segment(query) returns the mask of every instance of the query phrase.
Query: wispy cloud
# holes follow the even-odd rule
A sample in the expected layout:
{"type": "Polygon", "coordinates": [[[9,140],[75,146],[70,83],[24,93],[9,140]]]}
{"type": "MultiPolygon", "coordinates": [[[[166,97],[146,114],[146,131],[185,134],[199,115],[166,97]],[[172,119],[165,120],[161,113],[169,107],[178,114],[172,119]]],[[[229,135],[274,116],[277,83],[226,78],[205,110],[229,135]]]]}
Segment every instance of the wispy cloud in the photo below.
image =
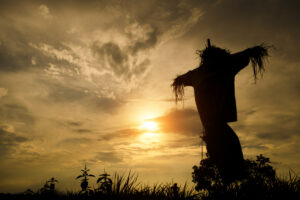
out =
{"type": "MultiPolygon", "coordinates": [[[[170,83],[175,76],[198,65],[194,51],[203,47],[206,39],[211,38],[216,45],[227,48],[234,52],[262,42],[266,42],[274,45],[264,77],[254,85],[248,68],[239,73],[236,79],[236,94],[238,106],[238,122],[230,124],[240,137],[246,155],[265,154],[292,165],[296,170],[300,169],[299,155],[299,74],[299,25],[299,1],[261,1],[257,0],[249,2],[232,0],[224,1],[217,0],[209,1],[180,1],[174,0],[158,1],[103,1],[93,0],[88,3],[79,0],[69,1],[12,1],[1,2],[0,13],[0,134],[1,162],[0,185],[13,190],[13,185],[18,179],[27,180],[28,174],[35,174],[35,185],[41,183],[37,171],[44,176],[66,169],[65,173],[70,175],[75,166],[81,167],[86,162],[112,166],[135,167],[150,175],[159,174],[159,178],[169,176],[176,178],[182,171],[188,172],[191,165],[199,161],[201,141],[199,137],[203,128],[194,102],[192,89],[187,89],[185,108],[174,108],[170,83]],[[159,135],[151,142],[145,131],[138,128],[139,116],[155,113],[152,120],[159,124],[159,135]],[[170,174],[172,170],[159,171],[162,167],[173,170],[174,174],[170,174]]],[[[25,183],[18,182],[18,188],[26,189],[25,183]]]]}

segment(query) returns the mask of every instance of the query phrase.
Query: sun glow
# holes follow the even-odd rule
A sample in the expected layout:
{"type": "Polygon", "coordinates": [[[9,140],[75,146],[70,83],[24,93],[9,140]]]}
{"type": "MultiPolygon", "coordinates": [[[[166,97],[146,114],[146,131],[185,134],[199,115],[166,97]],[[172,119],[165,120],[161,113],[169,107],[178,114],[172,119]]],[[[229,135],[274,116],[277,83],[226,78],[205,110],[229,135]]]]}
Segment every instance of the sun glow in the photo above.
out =
{"type": "Polygon", "coordinates": [[[157,131],[159,128],[157,123],[153,121],[143,121],[140,127],[140,129],[142,129],[148,131],[157,131]]]}
{"type": "Polygon", "coordinates": [[[160,135],[157,133],[150,133],[146,132],[148,133],[143,133],[140,137],[140,141],[144,144],[148,144],[146,145],[152,144],[159,143],[161,138],[160,139],[160,135]]]}
{"type": "Polygon", "coordinates": [[[152,120],[145,120],[143,121],[142,121],[139,127],[140,131],[141,129],[141,134],[139,138],[141,143],[144,144],[148,144],[146,145],[152,144],[152,145],[156,143],[156,144],[161,142],[161,134],[159,131],[159,126],[157,122],[152,120]]]}

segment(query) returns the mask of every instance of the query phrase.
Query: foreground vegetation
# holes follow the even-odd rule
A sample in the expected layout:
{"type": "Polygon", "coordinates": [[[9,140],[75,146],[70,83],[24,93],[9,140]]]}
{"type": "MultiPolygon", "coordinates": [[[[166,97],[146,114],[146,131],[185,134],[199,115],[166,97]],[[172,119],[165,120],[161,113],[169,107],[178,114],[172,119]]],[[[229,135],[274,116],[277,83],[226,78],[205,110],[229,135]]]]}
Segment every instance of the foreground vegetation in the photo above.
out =
{"type": "MultiPolygon", "coordinates": [[[[190,200],[197,199],[198,194],[196,194],[194,189],[188,189],[186,184],[181,187],[176,184],[177,183],[172,184],[148,186],[142,185],[137,182],[137,176],[134,174],[130,174],[121,176],[116,173],[111,180],[107,176],[110,174],[103,173],[107,175],[102,176],[96,181],[100,183],[99,188],[93,189],[88,187],[84,190],[77,192],[61,192],[51,189],[47,185],[47,189],[43,188],[36,192],[28,190],[23,193],[19,194],[0,194],[0,199],[25,200],[55,199],[56,200],[80,200],[87,199],[94,200],[111,199],[134,200],[143,199],[150,200],[155,199],[162,200],[181,199],[190,200]]],[[[82,178],[81,186],[85,183],[86,179],[82,178]]]]}
{"type": "Polygon", "coordinates": [[[129,172],[127,176],[115,174],[111,179],[109,174],[105,172],[99,176],[97,180],[98,188],[91,189],[88,182],[90,177],[96,177],[90,173],[86,166],[76,178],[80,180],[81,191],[77,192],[60,192],[55,189],[55,185],[59,182],[54,178],[49,179],[42,188],[35,192],[28,190],[23,193],[17,194],[0,194],[0,199],[18,199],[23,200],[55,199],[59,200],[70,199],[74,200],[89,199],[93,200],[100,199],[122,199],[127,200],[144,199],[148,200],[155,199],[169,200],[167,199],[198,200],[223,199],[300,199],[300,178],[295,174],[289,173],[289,177],[286,179],[278,177],[269,159],[259,154],[256,160],[245,160],[245,164],[247,171],[247,176],[241,180],[230,183],[225,183],[222,179],[217,169],[209,158],[202,160],[199,166],[194,166],[192,175],[195,186],[190,188],[186,184],[179,187],[176,183],[161,185],[148,186],[138,183],[138,176],[129,172]]]}
{"type": "Polygon", "coordinates": [[[277,177],[275,169],[271,165],[271,161],[262,155],[258,155],[256,160],[245,160],[246,175],[243,179],[229,183],[224,183],[217,169],[210,159],[205,159],[200,162],[200,166],[193,166],[193,182],[196,183],[195,189],[200,193],[201,199],[205,200],[216,199],[241,199],[245,200],[270,199],[300,199],[300,179],[294,172],[293,176],[290,171],[288,178],[277,177]]]}

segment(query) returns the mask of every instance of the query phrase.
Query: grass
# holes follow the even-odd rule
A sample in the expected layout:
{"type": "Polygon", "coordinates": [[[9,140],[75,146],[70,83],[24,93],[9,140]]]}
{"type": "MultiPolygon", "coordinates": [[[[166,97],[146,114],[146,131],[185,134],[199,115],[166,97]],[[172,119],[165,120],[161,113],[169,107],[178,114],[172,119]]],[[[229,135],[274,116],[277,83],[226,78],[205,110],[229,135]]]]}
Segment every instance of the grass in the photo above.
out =
{"type": "MultiPolygon", "coordinates": [[[[179,186],[175,183],[162,184],[158,184],[151,186],[141,184],[138,180],[138,176],[130,172],[126,175],[120,175],[115,173],[111,180],[109,174],[105,173],[101,175],[102,179],[98,181],[100,187],[92,189],[88,186],[86,190],[75,192],[68,191],[64,192],[55,190],[55,187],[48,187],[46,183],[43,188],[35,192],[28,190],[23,193],[16,194],[0,193],[0,200],[37,200],[46,199],[65,200],[115,200],[119,199],[126,200],[178,200],[215,200],[219,199],[244,200],[253,199],[257,200],[262,199],[266,200],[271,199],[283,199],[287,200],[294,199],[300,199],[300,179],[294,172],[293,176],[290,172],[288,178],[278,177],[269,160],[261,155],[255,160],[246,160],[245,163],[248,167],[249,174],[245,179],[227,184],[223,182],[218,173],[208,158],[201,161],[200,166],[193,166],[194,171],[192,174],[195,185],[191,187],[186,184],[179,186]]],[[[52,178],[50,183],[55,183],[52,178]]]]}
{"type": "Polygon", "coordinates": [[[87,199],[91,200],[114,199],[134,200],[138,199],[149,200],[167,200],[171,199],[182,200],[194,200],[227,199],[242,199],[246,200],[251,199],[300,199],[300,179],[295,176],[290,176],[289,180],[281,178],[277,178],[271,182],[267,181],[249,180],[242,182],[235,182],[227,186],[218,185],[209,191],[205,190],[197,191],[185,184],[182,186],[176,186],[176,184],[159,184],[151,186],[141,185],[137,180],[137,176],[133,175],[129,173],[127,176],[115,174],[113,178],[113,183],[111,191],[99,191],[96,189],[90,189],[85,192],[77,192],[43,191],[32,192],[28,191],[24,193],[14,194],[0,194],[0,199],[5,200],[5,199],[12,200],[39,200],[43,199],[68,200],[83,200],[87,199]]]}
{"type": "Polygon", "coordinates": [[[157,184],[152,186],[144,185],[138,182],[138,176],[130,172],[129,171],[128,175],[120,175],[115,173],[112,179],[112,184],[111,189],[106,190],[102,191],[98,189],[89,189],[83,192],[71,192],[69,191],[65,192],[46,190],[40,190],[36,192],[28,191],[23,193],[15,194],[0,194],[0,199],[17,200],[38,200],[42,199],[69,200],[82,200],[87,199],[94,200],[111,199],[134,200],[139,199],[152,200],[164,200],[175,199],[190,200],[199,199],[197,194],[193,188],[189,188],[186,183],[182,186],[177,186],[177,184],[157,184]]]}

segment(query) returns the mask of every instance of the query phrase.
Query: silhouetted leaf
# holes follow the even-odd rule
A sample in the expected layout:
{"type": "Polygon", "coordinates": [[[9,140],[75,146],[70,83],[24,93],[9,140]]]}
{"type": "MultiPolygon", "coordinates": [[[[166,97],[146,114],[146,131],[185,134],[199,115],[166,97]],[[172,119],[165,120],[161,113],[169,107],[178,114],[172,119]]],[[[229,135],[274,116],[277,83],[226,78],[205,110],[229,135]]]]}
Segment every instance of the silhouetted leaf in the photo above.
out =
{"type": "Polygon", "coordinates": [[[83,175],[80,175],[75,178],[78,179],[84,177],[83,175]]]}
{"type": "Polygon", "coordinates": [[[104,178],[105,177],[101,177],[97,179],[97,183],[101,182],[104,178]]]}

